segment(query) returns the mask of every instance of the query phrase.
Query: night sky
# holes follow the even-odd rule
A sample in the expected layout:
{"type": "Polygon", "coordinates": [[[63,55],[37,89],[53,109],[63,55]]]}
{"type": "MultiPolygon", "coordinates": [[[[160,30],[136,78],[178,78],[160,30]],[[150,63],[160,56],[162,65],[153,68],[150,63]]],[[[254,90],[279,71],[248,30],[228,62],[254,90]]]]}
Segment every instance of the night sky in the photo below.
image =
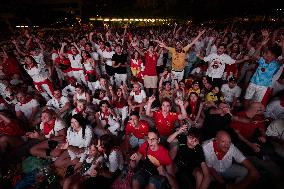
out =
{"type": "Polygon", "coordinates": [[[199,20],[237,16],[257,15],[272,15],[279,14],[283,16],[284,11],[280,13],[275,10],[281,8],[284,10],[284,0],[238,0],[234,1],[226,0],[70,0],[10,0],[0,4],[0,16],[1,20],[8,18],[14,20],[24,20],[35,23],[52,22],[59,18],[63,18],[70,15],[78,15],[83,19],[98,15],[103,17],[108,16],[112,16],[127,17],[131,16],[142,17],[158,17],[185,18],[193,18],[199,20]]]}

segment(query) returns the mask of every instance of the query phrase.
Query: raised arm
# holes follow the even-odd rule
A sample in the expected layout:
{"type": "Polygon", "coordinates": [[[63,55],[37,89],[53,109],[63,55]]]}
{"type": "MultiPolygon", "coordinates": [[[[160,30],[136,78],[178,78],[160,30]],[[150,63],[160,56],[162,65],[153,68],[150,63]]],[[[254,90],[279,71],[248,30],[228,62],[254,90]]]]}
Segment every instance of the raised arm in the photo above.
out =
{"type": "Polygon", "coordinates": [[[140,50],[135,44],[131,42],[132,47],[142,56],[144,57],[145,55],[145,53],[140,50]]]}
{"type": "Polygon", "coordinates": [[[148,116],[153,117],[153,112],[151,110],[152,103],[154,102],[156,98],[154,97],[156,96],[152,96],[150,97],[149,98],[147,103],[146,114],[148,116]]]}
{"type": "Polygon", "coordinates": [[[263,39],[261,43],[261,44],[258,49],[257,48],[253,56],[253,57],[258,60],[260,57],[260,52],[263,47],[267,44],[270,39],[269,36],[269,32],[267,30],[263,30],[261,31],[262,33],[263,39]]]}
{"type": "Polygon", "coordinates": [[[81,50],[74,41],[72,44],[76,49],[77,49],[80,54],[81,54],[81,50]]]}
{"type": "Polygon", "coordinates": [[[249,51],[252,47],[251,42],[255,34],[253,32],[248,39],[247,43],[246,46],[247,44],[247,48],[249,51]]]}
{"type": "Polygon", "coordinates": [[[36,44],[37,43],[40,48],[42,55],[44,52],[44,48],[39,39],[37,37],[35,40],[36,44]]]}
{"type": "Polygon", "coordinates": [[[22,54],[20,55],[24,56],[27,54],[20,50],[20,49],[16,40],[12,40],[12,42],[15,46],[15,47],[19,54],[22,54]]]}
{"type": "Polygon", "coordinates": [[[64,54],[64,48],[67,44],[68,43],[64,42],[61,44],[60,53],[59,53],[63,58],[64,54]]]}
{"type": "Polygon", "coordinates": [[[194,38],[192,42],[185,47],[184,46],[185,51],[188,51],[199,39],[206,31],[205,29],[201,31],[200,31],[198,35],[194,38]]]}

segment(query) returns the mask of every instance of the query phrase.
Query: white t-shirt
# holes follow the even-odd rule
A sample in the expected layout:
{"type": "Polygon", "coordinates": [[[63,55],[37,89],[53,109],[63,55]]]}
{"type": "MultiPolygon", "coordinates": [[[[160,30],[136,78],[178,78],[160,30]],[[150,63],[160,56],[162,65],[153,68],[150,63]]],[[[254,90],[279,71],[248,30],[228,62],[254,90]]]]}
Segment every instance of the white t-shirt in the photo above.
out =
{"type": "Polygon", "coordinates": [[[85,131],[85,136],[83,139],[82,134],[82,129],[78,132],[73,131],[72,127],[69,127],[67,131],[67,142],[68,140],[69,145],[74,146],[81,148],[85,147],[85,148],[89,146],[90,145],[93,134],[92,128],[91,127],[87,125],[85,131]]]}
{"type": "Polygon", "coordinates": [[[284,108],[280,103],[280,99],[277,98],[277,99],[272,100],[266,107],[266,109],[264,113],[265,117],[271,117],[273,119],[277,119],[284,118],[284,108]]]}
{"type": "Polygon", "coordinates": [[[90,144],[91,142],[93,133],[91,127],[89,126],[87,126],[85,130],[85,136],[86,137],[82,138],[82,130],[81,128],[79,132],[72,131],[74,130],[70,127],[68,128],[67,133],[67,140],[69,144],[69,145],[81,148],[86,148],[83,153],[77,154],[70,150],[68,150],[69,155],[72,161],[73,160],[76,158],[79,158],[79,162],[83,162],[85,159],[86,158],[88,149],[87,148],[90,144]]]}
{"type": "MultiPolygon", "coordinates": [[[[56,136],[58,136],[59,131],[60,131],[65,128],[66,128],[66,125],[64,121],[60,119],[56,119],[55,121],[55,125],[53,129],[50,131],[48,135],[45,135],[45,138],[50,138],[51,135],[56,136]]],[[[44,127],[44,123],[42,122],[41,121],[40,128],[43,132],[44,127]]]]}
{"type": "Polygon", "coordinates": [[[270,137],[277,137],[279,139],[284,140],[284,118],[282,119],[274,120],[268,127],[266,131],[266,135],[270,137]]]}
{"type": "Polygon", "coordinates": [[[42,53],[37,54],[39,55],[33,56],[32,56],[38,64],[43,65],[41,66],[45,66],[45,64],[44,57],[42,53]]]}
{"type": "Polygon", "coordinates": [[[35,108],[39,107],[39,103],[34,99],[33,99],[28,102],[24,104],[22,104],[19,102],[15,105],[15,109],[16,113],[18,111],[22,112],[27,119],[30,119],[32,114],[32,109],[35,108]]]}
{"type": "Polygon", "coordinates": [[[109,51],[104,50],[102,54],[102,57],[106,59],[105,64],[109,66],[112,66],[112,56],[116,53],[113,51],[107,52],[109,51]]]}
{"type": "Polygon", "coordinates": [[[223,84],[221,88],[222,94],[223,92],[225,102],[233,102],[233,98],[235,97],[239,98],[237,97],[240,97],[241,93],[241,89],[240,87],[236,85],[234,88],[230,88],[228,84],[223,84]]]}
{"type": "Polygon", "coordinates": [[[134,100],[134,102],[141,103],[142,103],[143,99],[147,98],[146,97],[146,94],[144,90],[141,90],[141,91],[137,96],[134,91],[132,91],[130,92],[130,96],[132,96],[134,100]]]}
{"type": "Polygon", "coordinates": [[[48,72],[47,72],[45,67],[39,64],[37,66],[30,68],[32,69],[27,69],[25,66],[25,69],[29,75],[30,75],[34,82],[40,82],[45,80],[48,79],[48,72]]]}
{"type": "Polygon", "coordinates": [[[70,61],[72,69],[73,68],[83,68],[83,66],[81,62],[82,58],[80,54],[73,55],[73,54],[68,53],[68,57],[70,61]]]}
{"type": "Polygon", "coordinates": [[[46,105],[47,106],[55,110],[56,112],[61,110],[65,105],[65,104],[69,102],[68,98],[67,98],[63,96],[62,96],[59,101],[57,99],[53,98],[48,101],[46,105]]]}
{"type": "Polygon", "coordinates": [[[230,64],[228,65],[234,64],[236,60],[232,59],[229,55],[225,54],[219,55],[215,53],[209,55],[205,57],[204,56],[204,61],[207,62],[209,62],[208,68],[206,74],[208,76],[214,78],[222,78],[225,68],[225,64],[230,64]]]}
{"type": "Polygon", "coordinates": [[[75,92],[76,92],[75,87],[70,84],[66,86],[62,91],[62,95],[66,97],[69,95],[74,96],[75,92]]]}
{"type": "Polygon", "coordinates": [[[227,169],[231,167],[233,160],[234,159],[237,163],[241,163],[242,162],[246,159],[242,152],[237,149],[232,143],[230,146],[230,147],[228,151],[225,155],[222,160],[218,160],[218,159],[214,151],[213,144],[213,139],[206,141],[202,145],[205,157],[206,163],[208,166],[214,168],[218,173],[222,173],[226,171],[227,169]]]}
{"type": "Polygon", "coordinates": [[[92,52],[91,55],[94,60],[98,61],[99,59],[99,54],[96,52],[92,52]]]}

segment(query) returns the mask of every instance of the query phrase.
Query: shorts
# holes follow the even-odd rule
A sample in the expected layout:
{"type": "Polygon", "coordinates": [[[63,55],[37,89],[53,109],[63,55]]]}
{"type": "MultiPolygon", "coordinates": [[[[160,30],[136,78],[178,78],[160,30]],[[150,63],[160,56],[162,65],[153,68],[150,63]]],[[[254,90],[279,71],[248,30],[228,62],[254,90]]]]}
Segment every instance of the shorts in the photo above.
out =
{"type": "Polygon", "coordinates": [[[157,88],[158,78],[157,76],[151,76],[145,75],[144,78],[144,84],[145,88],[157,88]]]}
{"type": "Polygon", "coordinates": [[[249,85],[246,91],[245,97],[243,97],[247,100],[253,100],[258,102],[262,102],[262,101],[264,98],[268,90],[268,87],[262,86],[257,85],[253,83],[249,83],[249,85]]]}

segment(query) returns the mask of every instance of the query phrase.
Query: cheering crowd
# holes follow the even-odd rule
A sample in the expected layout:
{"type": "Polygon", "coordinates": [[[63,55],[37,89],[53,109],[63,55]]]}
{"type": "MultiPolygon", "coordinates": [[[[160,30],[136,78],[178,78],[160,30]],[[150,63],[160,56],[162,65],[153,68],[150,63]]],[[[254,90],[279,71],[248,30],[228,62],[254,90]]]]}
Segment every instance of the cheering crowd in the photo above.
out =
{"type": "MultiPolygon", "coordinates": [[[[0,170],[2,175],[26,158],[32,156],[48,162],[48,166],[60,179],[62,189],[95,188],[135,189],[194,188],[198,189],[215,188],[243,188],[254,187],[262,176],[249,157],[255,157],[262,160],[271,160],[282,167],[284,155],[284,65],[284,29],[258,29],[252,30],[229,27],[209,28],[194,26],[189,27],[174,25],[173,27],[145,28],[130,28],[99,30],[89,32],[81,30],[58,30],[50,31],[32,30],[14,32],[10,40],[1,41],[0,83],[0,170]]],[[[39,188],[40,180],[36,172],[36,181],[25,187],[18,187],[25,177],[21,177],[13,184],[18,188],[39,188]]]]}

